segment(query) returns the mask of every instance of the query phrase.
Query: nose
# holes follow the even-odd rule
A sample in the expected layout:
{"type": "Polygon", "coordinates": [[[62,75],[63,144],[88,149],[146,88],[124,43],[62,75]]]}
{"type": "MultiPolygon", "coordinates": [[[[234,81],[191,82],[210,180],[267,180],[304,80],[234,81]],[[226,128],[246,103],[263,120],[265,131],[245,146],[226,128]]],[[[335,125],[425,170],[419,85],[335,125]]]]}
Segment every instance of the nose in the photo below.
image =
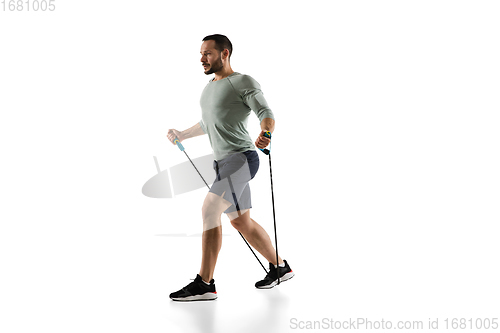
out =
{"type": "Polygon", "coordinates": [[[205,55],[203,55],[200,60],[202,63],[206,63],[207,61],[206,62],[207,59],[205,55]]]}

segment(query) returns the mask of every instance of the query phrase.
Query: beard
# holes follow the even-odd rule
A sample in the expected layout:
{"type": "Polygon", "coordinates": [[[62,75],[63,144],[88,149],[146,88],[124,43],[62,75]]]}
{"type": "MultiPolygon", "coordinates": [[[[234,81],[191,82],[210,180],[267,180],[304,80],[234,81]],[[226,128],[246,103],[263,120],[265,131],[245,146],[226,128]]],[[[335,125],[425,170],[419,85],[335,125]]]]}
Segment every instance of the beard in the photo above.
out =
{"type": "Polygon", "coordinates": [[[220,58],[212,65],[210,65],[210,67],[207,71],[203,72],[207,75],[209,75],[219,71],[222,70],[223,66],[223,64],[221,58],[220,58]]]}

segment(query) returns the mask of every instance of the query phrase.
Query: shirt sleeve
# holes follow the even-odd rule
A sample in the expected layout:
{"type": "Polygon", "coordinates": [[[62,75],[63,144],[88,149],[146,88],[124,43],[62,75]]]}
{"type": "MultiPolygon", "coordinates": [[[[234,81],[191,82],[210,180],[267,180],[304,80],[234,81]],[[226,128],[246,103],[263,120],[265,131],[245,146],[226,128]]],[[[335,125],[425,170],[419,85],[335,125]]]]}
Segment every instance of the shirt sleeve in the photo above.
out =
{"type": "Polygon", "coordinates": [[[241,81],[241,84],[238,90],[242,98],[244,103],[250,107],[255,113],[260,121],[266,118],[270,118],[275,119],[272,110],[270,109],[264,96],[259,83],[251,77],[247,75],[244,75],[241,81]]]}
{"type": "Polygon", "coordinates": [[[207,130],[205,125],[202,119],[201,119],[199,123],[199,124],[201,128],[206,135],[207,131],[207,130]]]}

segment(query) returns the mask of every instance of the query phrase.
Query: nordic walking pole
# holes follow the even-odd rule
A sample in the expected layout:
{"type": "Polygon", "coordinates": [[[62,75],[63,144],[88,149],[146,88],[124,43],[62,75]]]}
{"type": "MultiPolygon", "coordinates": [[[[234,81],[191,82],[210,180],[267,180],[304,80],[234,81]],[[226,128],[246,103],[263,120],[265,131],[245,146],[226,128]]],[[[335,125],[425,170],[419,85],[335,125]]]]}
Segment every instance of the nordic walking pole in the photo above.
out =
{"type": "MultiPolygon", "coordinates": [[[[278,285],[280,284],[279,263],[277,236],[276,225],[275,211],[274,198],[273,186],[272,171],[272,167],[270,149],[262,149],[258,148],[264,153],[269,156],[270,177],[271,187],[272,198],[273,216],[274,223],[275,241],[276,253],[277,269],[278,281],[278,285]]],[[[264,136],[270,139],[271,139],[271,133],[267,130],[264,134],[264,136]]]]}
{"type": "MultiPolygon", "coordinates": [[[[205,180],[192,161],[189,157],[185,150],[185,149],[177,137],[175,137],[174,142],[182,152],[184,152],[187,157],[195,169],[198,173],[209,190],[211,189],[205,180]]],[[[255,253],[247,241],[242,234],[238,231],[238,232],[247,245],[266,273],[267,275],[267,271],[264,266],[255,253]]]]}
{"type": "Polygon", "coordinates": [[[196,167],[192,161],[187,154],[184,147],[183,146],[180,142],[178,138],[177,137],[174,139],[174,143],[177,144],[177,145],[182,152],[184,152],[187,157],[191,163],[202,179],[208,188],[210,189],[209,186],[204,179],[201,174],[196,167]]]}

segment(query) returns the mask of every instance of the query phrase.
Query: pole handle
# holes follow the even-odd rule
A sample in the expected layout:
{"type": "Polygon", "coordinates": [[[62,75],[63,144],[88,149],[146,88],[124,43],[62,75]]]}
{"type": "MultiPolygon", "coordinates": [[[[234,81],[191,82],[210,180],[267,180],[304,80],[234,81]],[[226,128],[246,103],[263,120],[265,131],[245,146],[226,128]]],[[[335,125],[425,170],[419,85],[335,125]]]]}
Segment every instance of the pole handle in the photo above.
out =
{"type": "Polygon", "coordinates": [[[183,146],[177,137],[174,140],[174,142],[178,147],[181,151],[184,151],[184,147],[183,146]]]}
{"type": "MultiPolygon", "coordinates": [[[[271,139],[271,132],[269,131],[265,131],[264,133],[264,137],[266,137],[270,139],[271,139]]],[[[265,148],[263,149],[259,148],[264,154],[268,155],[270,154],[270,150],[265,148]]]]}

